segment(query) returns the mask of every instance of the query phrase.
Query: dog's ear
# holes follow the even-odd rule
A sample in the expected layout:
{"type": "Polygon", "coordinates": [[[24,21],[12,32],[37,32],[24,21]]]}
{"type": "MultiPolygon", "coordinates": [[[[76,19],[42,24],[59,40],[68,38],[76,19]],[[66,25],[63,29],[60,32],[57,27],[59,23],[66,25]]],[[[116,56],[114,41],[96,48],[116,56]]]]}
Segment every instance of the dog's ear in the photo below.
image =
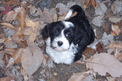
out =
{"type": "Polygon", "coordinates": [[[44,39],[49,37],[50,27],[50,25],[46,25],[42,31],[42,34],[44,39]]]}

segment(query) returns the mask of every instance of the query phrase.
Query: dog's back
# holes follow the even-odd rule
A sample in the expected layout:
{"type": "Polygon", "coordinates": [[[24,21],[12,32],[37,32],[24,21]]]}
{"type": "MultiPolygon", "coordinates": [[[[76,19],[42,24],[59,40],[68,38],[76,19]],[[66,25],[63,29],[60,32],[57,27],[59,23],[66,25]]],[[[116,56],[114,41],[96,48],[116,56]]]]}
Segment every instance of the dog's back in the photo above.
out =
{"type": "MultiPolygon", "coordinates": [[[[90,35],[88,35],[86,37],[88,36],[89,42],[89,44],[88,45],[92,43],[93,43],[94,39],[95,39],[95,35],[93,30],[90,24],[89,23],[89,22],[86,16],[84,11],[80,6],[76,5],[75,5],[71,7],[68,13],[65,18],[66,19],[70,17],[74,12],[77,12],[77,15],[67,20],[68,21],[72,22],[75,26],[76,24],[76,28],[77,27],[81,27],[77,29],[85,31],[90,35]],[[78,26],[78,25],[79,25],[80,26],[78,26]]],[[[77,32],[78,32],[78,31],[77,30],[77,32]]]]}

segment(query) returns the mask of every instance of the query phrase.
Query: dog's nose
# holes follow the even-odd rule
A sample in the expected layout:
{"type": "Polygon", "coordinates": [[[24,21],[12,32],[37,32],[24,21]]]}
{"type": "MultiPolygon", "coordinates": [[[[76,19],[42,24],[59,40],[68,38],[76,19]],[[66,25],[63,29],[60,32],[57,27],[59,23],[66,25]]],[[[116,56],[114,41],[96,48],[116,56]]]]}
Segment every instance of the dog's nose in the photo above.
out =
{"type": "Polygon", "coordinates": [[[58,41],[58,45],[61,46],[62,46],[63,42],[62,41],[58,41]]]}

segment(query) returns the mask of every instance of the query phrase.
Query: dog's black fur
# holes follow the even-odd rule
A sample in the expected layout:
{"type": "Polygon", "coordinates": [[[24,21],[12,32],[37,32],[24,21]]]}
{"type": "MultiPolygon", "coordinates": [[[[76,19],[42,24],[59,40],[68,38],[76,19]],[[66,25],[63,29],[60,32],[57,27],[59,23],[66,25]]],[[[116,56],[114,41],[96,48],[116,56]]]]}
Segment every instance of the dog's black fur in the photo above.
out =
{"type": "MultiPolygon", "coordinates": [[[[74,26],[75,27],[71,27],[65,30],[64,33],[67,39],[67,40],[71,43],[69,44],[74,43],[74,45],[78,45],[77,50],[79,52],[75,53],[74,62],[78,60],[82,57],[82,52],[85,51],[86,47],[94,41],[95,37],[95,35],[91,26],[89,23],[89,22],[83,10],[80,6],[76,5],[73,6],[69,9],[72,10],[74,13],[75,11],[78,12],[76,16],[70,18],[70,19],[64,21],[72,22],[74,26]]],[[[59,22],[54,22],[49,24],[46,26],[45,27],[43,31],[43,35],[44,39],[49,38],[47,37],[51,37],[51,41],[53,41],[53,39],[57,36],[59,36],[62,30],[62,28],[63,30],[65,26],[64,25],[61,21],[57,21],[59,22]]]]}

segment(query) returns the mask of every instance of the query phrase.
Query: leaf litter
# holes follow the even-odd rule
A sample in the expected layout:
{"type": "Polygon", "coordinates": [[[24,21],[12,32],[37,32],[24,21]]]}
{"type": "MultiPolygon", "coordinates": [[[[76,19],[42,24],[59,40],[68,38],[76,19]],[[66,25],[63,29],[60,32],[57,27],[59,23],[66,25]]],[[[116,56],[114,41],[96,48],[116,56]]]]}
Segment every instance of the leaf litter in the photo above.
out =
{"type": "MultiPolygon", "coordinates": [[[[32,1],[24,1],[20,2],[17,0],[12,0],[5,2],[4,1],[4,0],[0,2],[1,3],[3,3],[0,9],[1,13],[0,17],[0,22],[1,28],[4,30],[0,30],[0,67],[4,69],[3,75],[4,73],[7,77],[4,77],[0,75],[0,80],[3,81],[11,80],[16,81],[14,80],[20,81],[25,80],[25,81],[29,80],[33,81],[37,80],[41,80],[46,81],[44,80],[59,81],[61,80],[66,81],[83,81],[88,80],[92,81],[97,80],[100,80],[100,78],[96,79],[96,75],[98,75],[106,77],[108,81],[115,81],[115,79],[121,79],[122,71],[121,72],[122,62],[122,52],[121,54],[122,47],[121,43],[117,43],[116,40],[114,39],[121,38],[121,32],[122,25],[121,27],[122,19],[122,9],[121,7],[122,1],[117,1],[119,0],[114,1],[106,0],[108,1],[90,0],[82,0],[70,1],[66,0],[67,2],[66,4],[65,1],[51,3],[52,4],[54,5],[52,6],[49,4],[44,5],[43,10],[38,6],[34,5],[40,3],[33,0],[32,1]],[[48,55],[45,54],[45,44],[41,34],[40,36],[40,30],[42,30],[46,24],[53,22],[59,21],[64,19],[70,7],[75,4],[79,5],[84,8],[85,13],[86,13],[91,25],[92,25],[93,29],[98,30],[101,36],[99,36],[97,32],[96,34],[96,38],[94,43],[89,46],[83,54],[83,60],[79,61],[77,66],[75,62],[70,66],[62,65],[64,66],[60,68],[60,64],[58,65],[54,64],[53,62],[48,55]],[[88,14],[92,14],[89,12],[94,12],[92,19],[88,14]],[[81,69],[83,65],[87,67],[81,71],[81,69]],[[91,11],[90,8],[94,8],[94,11],[91,11]],[[34,78],[36,74],[39,78],[34,78]],[[106,13],[110,13],[112,14],[108,14],[106,17],[106,13]],[[63,67],[65,67],[66,68],[62,70],[63,67]],[[107,76],[108,73],[111,76],[107,76]],[[65,77],[66,78],[62,78],[60,77],[65,77]],[[75,67],[75,69],[72,68],[75,67]],[[112,5],[110,4],[113,3],[112,5]],[[41,68],[42,70],[39,69],[41,68]],[[55,69],[54,71],[52,70],[55,69]],[[61,71],[58,70],[60,69],[61,71]],[[93,79],[94,76],[94,80],[93,79]]],[[[44,2],[46,3],[50,3],[49,1],[48,0],[44,2]]],[[[78,13],[74,13],[72,16],[76,15],[78,13]]],[[[121,41],[122,39],[118,40],[117,41],[121,41]]]]}

